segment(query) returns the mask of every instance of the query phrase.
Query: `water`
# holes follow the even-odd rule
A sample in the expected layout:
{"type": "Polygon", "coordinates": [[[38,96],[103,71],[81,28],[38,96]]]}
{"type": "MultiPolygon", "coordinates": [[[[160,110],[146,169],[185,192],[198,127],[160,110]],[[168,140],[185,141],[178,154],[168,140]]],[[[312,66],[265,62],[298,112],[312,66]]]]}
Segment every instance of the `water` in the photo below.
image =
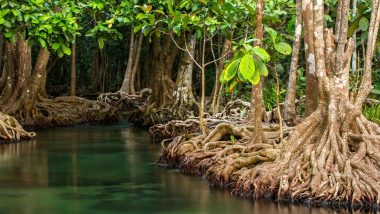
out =
{"type": "Polygon", "coordinates": [[[84,126],[52,129],[39,132],[36,140],[25,143],[5,145],[0,145],[0,213],[14,214],[13,213],[31,214],[54,213],[52,214],[67,213],[73,214],[80,213],[131,213],[136,214],[151,213],[180,214],[195,213],[199,214],[214,213],[220,214],[227,213],[235,214],[258,213],[270,214],[275,213],[332,213],[332,210],[308,208],[301,206],[283,205],[267,202],[255,202],[233,196],[227,192],[209,188],[207,182],[198,177],[183,176],[175,170],[168,170],[160,168],[152,164],[159,157],[160,145],[149,143],[149,137],[146,131],[126,125],[112,125],[110,126],[84,126]]]}

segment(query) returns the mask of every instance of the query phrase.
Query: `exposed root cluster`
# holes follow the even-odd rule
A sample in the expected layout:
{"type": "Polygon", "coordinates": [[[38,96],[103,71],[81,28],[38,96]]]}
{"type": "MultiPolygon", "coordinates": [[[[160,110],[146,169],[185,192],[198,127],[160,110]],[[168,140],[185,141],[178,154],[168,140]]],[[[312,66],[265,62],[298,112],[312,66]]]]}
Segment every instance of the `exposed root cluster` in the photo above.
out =
{"type": "Polygon", "coordinates": [[[130,94],[120,91],[113,93],[108,93],[102,94],[96,99],[99,101],[113,106],[118,110],[119,119],[131,122],[137,124],[144,125],[146,120],[146,111],[150,108],[149,103],[152,92],[152,89],[146,88],[134,94],[130,94]]]}
{"type": "MultiPolygon", "coordinates": [[[[200,118],[188,115],[186,120],[178,120],[178,118],[173,118],[170,116],[170,109],[163,109],[165,110],[155,111],[153,115],[152,112],[145,114],[150,116],[152,120],[156,122],[149,130],[152,137],[159,140],[173,138],[188,133],[199,133],[199,119],[200,118]]],[[[235,101],[228,103],[221,113],[219,113],[214,116],[207,114],[205,115],[205,119],[207,127],[210,130],[214,129],[218,124],[223,123],[233,123],[239,125],[246,124],[245,118],[248,113],[250,107],[250,103],[239,100],[235,100],[235,101]]]]}
{"type": "Polygon", "coordinates": [[[279,131],[277,126],[267,126],[263,128],[268,138],[267,143],[249,144],[249,140],[253,128],[245,125],[233,125],[229,123],[218,124],[207,136],[195,136],[191,134],[178,135],[166,146],[167,142],[163,141],[163,153],[158,163],[166,166],[179,168],[183,173],[201,175],[205,176],[211,184],[230,189],[234,194],[251,198],[270,198],[283,201],[301,202],[317,206],[333,206],[357,208],[377,208],[380,204],[380,131],[379,126],[358,115],[351,123],[340,126],[340,123],[323,120],[325,112],[318,110],[293,129],[287,128],[286,133],[291,132],[283,142],[279,143],[279,131]]]}
{"type": "Polygon", "coordinates": [[[0,142],[13,142],[25,139],[25,140],[33,138],[36,134],[33,132],[28,132],[23,129],[23,128],[16,119],[8,115],[4,114],[0,111],[0,142]]]}
{"type": "Polygon", "coordinates": [[[53,99],[48,99],[41,97],[39,97],[38,101],[34,103],[25,103],[23,108],[21,108],[13,114],[26,129],[35,129],[58,126],[66,126],[90,122],[99,122],[113,119],[115,115],[115,111],[113,107],[107,104],[97,101],[88,100],[83,98],[75,97],[60,97],[53,99]]]}

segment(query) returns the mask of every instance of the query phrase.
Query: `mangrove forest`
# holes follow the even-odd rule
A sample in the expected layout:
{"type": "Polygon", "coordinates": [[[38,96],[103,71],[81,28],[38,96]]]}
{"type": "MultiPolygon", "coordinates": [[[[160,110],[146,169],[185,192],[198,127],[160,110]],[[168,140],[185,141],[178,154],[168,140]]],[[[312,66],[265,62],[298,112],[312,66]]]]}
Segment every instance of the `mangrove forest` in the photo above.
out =
{"type": "Polygon", "coordinates": [[[380,41],[378,33],[380,22],[380,0],[82,0],[0,0],[0,212],[11,213],[295,213],[309,213],[378,211],[380,207],[380,41]]]}

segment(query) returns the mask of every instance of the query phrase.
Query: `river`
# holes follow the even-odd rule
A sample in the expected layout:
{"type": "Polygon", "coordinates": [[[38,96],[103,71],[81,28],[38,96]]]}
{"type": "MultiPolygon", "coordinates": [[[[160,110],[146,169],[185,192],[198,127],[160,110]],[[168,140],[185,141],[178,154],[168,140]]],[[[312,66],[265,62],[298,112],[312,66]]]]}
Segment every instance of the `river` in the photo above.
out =
{"type": "Polygon", "coordinates": [[[159,155],[161,145],[150,143],[147,131],[126,124],[100,125],[59,128],[39,131],[36,139],[28,142],[15,144],[0,145],[0,213],[44,214],[49,213],[55,214],[66,213],[70,214],[83,213],[96,214],[100,213],[167,214],[206,214],[210,213],[221,214],[244,214],[261,213],[268,214],[283,213],[312,213],[317,214],[334,213],[334,210],[311,208],[300,206],[273,203],[265,201],[253,201],[232,196],[228,192],[210,188],[205,180],[199,177],[186,176],[179,173],[175,170],[167,170],[153,164],[159,155]]]}

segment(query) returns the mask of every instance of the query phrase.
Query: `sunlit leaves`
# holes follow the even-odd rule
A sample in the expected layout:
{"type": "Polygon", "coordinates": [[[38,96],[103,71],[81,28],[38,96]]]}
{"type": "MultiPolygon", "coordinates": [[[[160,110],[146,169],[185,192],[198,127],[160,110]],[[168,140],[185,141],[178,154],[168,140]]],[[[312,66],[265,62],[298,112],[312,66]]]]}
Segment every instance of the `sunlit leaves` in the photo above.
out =
{"type": "Polygon", "coordinates": [[[238,60],[235,60],[229,64],[224,72],[223,78],[223,82],[227,82],[234,78],[237,72],[238,72],[239,66],[241,60],[240,59],[236,59],[238,60]]]}
{"type": "Polygon", "coordinates": [[[292,49],[290,45],[286,43],[282,42],[279,43],[275,44],[274,45],[275,49],[280,53],[284,55],[290,55],[292,53],[292,49]]]}
{"type": "Polygon", "coordinates": [[[258,56],[266,63],[268,63],[270,60],[270,56],[267,52],[267,51],[260,47],[257,46],[253,48],[252,51],[258,56]]]}
{"type": "Polygon", "coordinates": [[[239,66],[239,71],[242,75],[244,79],[250,80],[253,76],[255,72],[255,65],[252,54],[247,53],[241,60],[241,62],[239,66]]]}

